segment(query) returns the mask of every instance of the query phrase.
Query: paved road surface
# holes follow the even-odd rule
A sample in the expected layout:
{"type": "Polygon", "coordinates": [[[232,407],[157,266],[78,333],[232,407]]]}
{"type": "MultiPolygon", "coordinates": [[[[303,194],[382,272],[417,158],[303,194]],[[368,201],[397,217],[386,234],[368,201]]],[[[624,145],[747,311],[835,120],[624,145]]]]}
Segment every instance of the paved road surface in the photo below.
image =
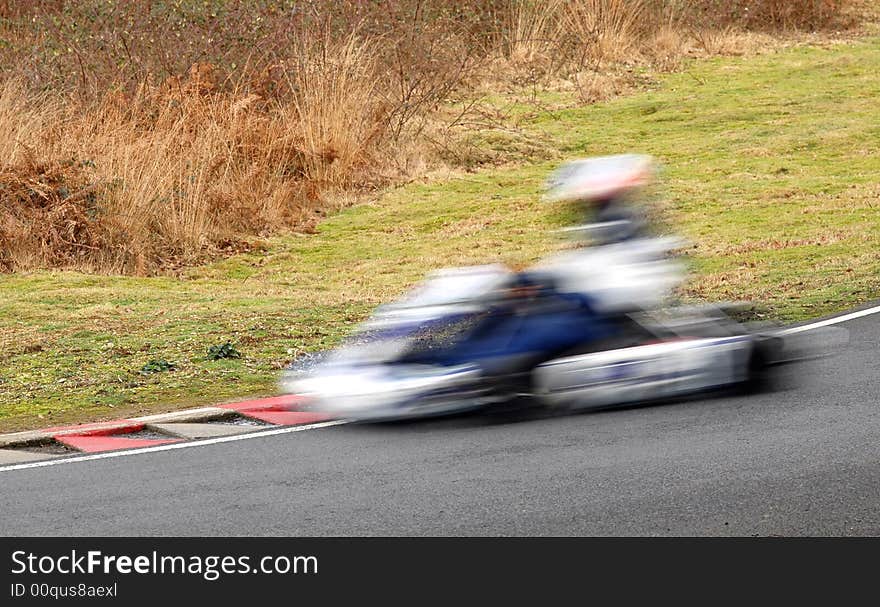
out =
{"type": "Polygon", "coordinates": [[[200,447],[0,472],[0,535],[609,535],[880,535],[880,314],[848,322],[852,343],[838,356],[807,363],[787,382],[795,387],[765,395],[716,399],[553,418],[497,421],[476,417],[374,427],[347,425],[200,447]]]}

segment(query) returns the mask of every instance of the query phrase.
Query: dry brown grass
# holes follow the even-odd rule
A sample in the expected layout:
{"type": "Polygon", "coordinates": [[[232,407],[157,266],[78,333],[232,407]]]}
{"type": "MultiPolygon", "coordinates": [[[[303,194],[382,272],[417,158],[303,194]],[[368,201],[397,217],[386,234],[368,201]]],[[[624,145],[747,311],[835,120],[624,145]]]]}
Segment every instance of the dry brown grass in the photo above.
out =
{"type": "Polygon", "coordinates": [[[703,244],[693,248],[692,252],[702,255],[709,255],[722,256],[739,255],[807,246],[827,246],[843,242],[850,241],[855,238],[867,240],[870,235],[861,235],[854,229],[830,230],[810,237],[792,238],[783,237],[748,241],[736,244],[717,245],[703,244]]]}
{"type": "Polygon", "coordinates": [[[558,16],[565,3],[560,0],[551,0],[544,2],[536,0],[512,0],[508,5],[503,15],[503,24],[500,34],[500,51],[513,65],[531,65],[538,63],[548,66],[553,63],[553,56],[558,46],[559,39],[562,34],[561,25],[558,16]]]}
{"type": "Polygon", "coordinates": [[[613,71],[584,70],[573,74],[571,79],[575,86],[575,91],[580,102],[585,104],[603,101],[617,96],[632,88],[630,79],[624,74],[613,71]]]}
{"type": "Polygon", "coordinates": [[[638,51],[638,42],[649,23],[647,16],[647,2],[643,0],[578,0],[565,4],[561,18],[566,30],[573,35],[582,49],[581,63],[594,62],[598,67],[604,63],[625,60],[632,57],[638,51]]]}
{"type": "Polygon", "coordinates": [[[868,10],[853,0],[582,0],[540,2],[529,0],[510,0],[504,23],[503,49],[506,57],[514,64],[532,71],[599,72],[620,64],[647,63],[660,70],[674,69],[685,56],[747,53],[755,48],[756,33],[831,31],[851,27],[868,10]]]}
{"type": "Polygon", "coordinates": [[[296,64],[278,71],[292,93],[281,103],[244,90],[219,91],[215,71],[209,64],[196,64],[185,78],[170,78],[159,84],[144,82],[132,95],[113,90],[92,104],[50,95],[32,96],[18,80],[8,80],[0,91],[0,131],[13,134],[0,143],[0,151],[7,160],[0,174],[6,204],[0,214],[0,261],[7,270],[40,266],[66,266],[114,272],[141,273],[195,261],[224,247],[237,247],[242,235],[260,234],[290,226],[307,229],[321,213],[321,192],[358,186],[381,179],[379,154],[390,154],[387,126],[391,103],[377,92],[378,82],[371,46],[353,35],[341,40],[325,38],[301,41],[296,64]]]}
{"type": "Polygon", "coordinates": [[[252,239],[284,229],[309,230],[325,212],[352,199],[352,194],[425,169],[424,149],[432,147],[445,162],[468,165],[493,162],[519,144],[530,154],[536,143],[516,140],[516,133],[500,122],[487,130],[479,113],[453,120],[470,124],[489,148],[493,131],[502,139],[497,147],[452,154],[453,144],[443,139],[451,130],[437,125],[439,104],[482,80],[565,79],[585,104],[620,94],[632,86],[629,68],[637,62],[662,70],[674,69],[684,55],[732,53],[745,44],[763,44],[750,30],[835,27],[844,21],[843,0],[737,0],[733,2],[666,0],[501,0],[476,3],[404,1],[385,8],[359,2],[309,3],[307,9],[286,14],[273,3],[226,2],[222,19],[194,19],[186,3],[179,3],[172,37],[158,13],[142,2],[0,1],[0,38],[13,41],[0,49],[0,237],[0,270],[53,267],[140,274],[165,271],[248,246],[252,239]]]}

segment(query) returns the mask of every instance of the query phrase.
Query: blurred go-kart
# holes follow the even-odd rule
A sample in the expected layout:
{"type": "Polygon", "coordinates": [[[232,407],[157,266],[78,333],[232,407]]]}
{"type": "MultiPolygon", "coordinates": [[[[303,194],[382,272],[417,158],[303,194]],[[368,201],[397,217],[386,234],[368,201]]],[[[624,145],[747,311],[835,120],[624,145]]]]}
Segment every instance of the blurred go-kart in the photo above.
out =
{"type": "Polygon", "coordinates": [[[281,379],[282,390],[304,396],[311,408],[338,417],[360,420],[387,420],[455,413],[474,409],[503,408],[514,402],[542,407],[595,408],[672,398],[722,389],[760,389],[776,364],[787,360],[786,334],[777,328],[756,329],[734,320],[724,306],[670,307],[669,294],[686,276],[673,253],[682,244],[674,238],[649,235],[627,199],[651,181],[656,169],[652,158],[639,155],[620,155],[576,161],[562,167],[547,181],[546,199],[575,201],[591,211],[594,222],[566,230],[587,236],[583,245],[557,253],[521,273],[496,264],[437,271],[395,302],[381,306],[339,348],[288,367],[281,379]]]}

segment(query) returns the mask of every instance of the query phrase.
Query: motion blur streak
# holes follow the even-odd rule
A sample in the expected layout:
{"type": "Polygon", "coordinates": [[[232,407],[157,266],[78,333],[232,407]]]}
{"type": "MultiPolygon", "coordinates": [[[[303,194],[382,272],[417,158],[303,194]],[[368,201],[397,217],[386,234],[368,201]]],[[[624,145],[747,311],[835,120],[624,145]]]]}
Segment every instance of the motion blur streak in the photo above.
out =
{"type": "Polygon", "coordinates": [[[519,273],[498,263],[437,271],[398,300],[380,307],[346,342],[331,352],[295,364],[282,375],[281,390],[305,396],[317,410],[337,417],[376,421],[429,416],[523,405],[571,409],[606,407],[736,388],[755,388],[766,384],[774,366],[804,356],[804,339],[792,344],[781,329],[736,322],[728,305],[681,306],[671,303],[671,293],[687,276],[674,253],[683,244],[677,239],[652,233],[644,190],[658,175],[655,160],[647,155],[624,154],[576,160],[563,165],[546,180],[544,198],[549,203],[574,203],[586,222],[563,231],[578,239],[574,245],[519,273]]]}

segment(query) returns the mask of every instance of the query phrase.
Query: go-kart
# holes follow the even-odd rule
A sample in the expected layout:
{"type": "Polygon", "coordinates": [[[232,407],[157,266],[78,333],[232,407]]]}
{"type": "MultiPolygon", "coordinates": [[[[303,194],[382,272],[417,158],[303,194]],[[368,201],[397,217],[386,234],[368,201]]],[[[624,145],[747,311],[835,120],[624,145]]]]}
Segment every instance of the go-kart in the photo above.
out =
{"type": "MultiPolygon", "coordinates": [[[[361,420],[388,420],[503,407],[516,400],[537,407],[581,409],[621,405],[729,389],[760,389],[777,364],[797,358],[785,333],[780,328],[748,325],[734,319],[729,308],[716,305],[690,307],[670,305],[669,294],[686,276],[673,252],[682,245],[678,239],[625,231],[618,237],[560,252],[519,273],[498,263],[437,271],[393,303],[381,306],[338,349],[295,363],[281,376],[282,391],[302,395],[313,409],[339,417],[361,420]]],[[[649,157],[626,155],[579,161],[564,166],[549,179],[549,199],[602,199],[645,183],[653,167],[649,157]]],[[[580,236],[596,230],[612,231],[629,221],[609,213],[603,221],[568,229],[580,236]]]]}

